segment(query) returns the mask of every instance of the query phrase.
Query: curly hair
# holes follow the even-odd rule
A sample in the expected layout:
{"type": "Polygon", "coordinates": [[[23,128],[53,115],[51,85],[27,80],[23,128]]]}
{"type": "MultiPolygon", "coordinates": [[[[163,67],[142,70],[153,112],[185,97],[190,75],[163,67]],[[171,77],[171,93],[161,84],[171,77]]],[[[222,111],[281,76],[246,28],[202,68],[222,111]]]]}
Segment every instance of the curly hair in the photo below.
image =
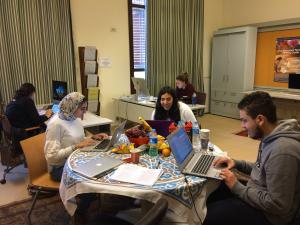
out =
{"type": "Polygon", "coordinates": [[[268,121],[272,123],[277,123],[276,107],[272,100],[271,96],[267,93],[262,91],[257,91],[247,95],[239,102],[238,107],[241,110],[245,110],[250,117],[254,119],[255,118],[260,114],[264,116],[268,119],[268,121]]]}

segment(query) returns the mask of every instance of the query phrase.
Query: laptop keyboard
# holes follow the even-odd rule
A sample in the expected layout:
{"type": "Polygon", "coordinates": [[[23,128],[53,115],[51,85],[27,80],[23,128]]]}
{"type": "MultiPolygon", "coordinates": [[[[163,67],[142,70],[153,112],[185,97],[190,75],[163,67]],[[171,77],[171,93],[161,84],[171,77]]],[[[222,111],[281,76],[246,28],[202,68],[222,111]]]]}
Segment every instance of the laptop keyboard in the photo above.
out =
{"type": "Polygon", "coordinates": [[[207,174],[208,171],[215,157],[216,156],[210,155],[208,155],[204,154],[203,156],[202,154],[196,164],[192,170],[193,173],[206,174],[207,174]]]}
{"type": "Polygon", "coordinates": [[[110,143],[110,139],[104,139],[94,148],[97,149],[105,149],[108,145],[110,143]]]}

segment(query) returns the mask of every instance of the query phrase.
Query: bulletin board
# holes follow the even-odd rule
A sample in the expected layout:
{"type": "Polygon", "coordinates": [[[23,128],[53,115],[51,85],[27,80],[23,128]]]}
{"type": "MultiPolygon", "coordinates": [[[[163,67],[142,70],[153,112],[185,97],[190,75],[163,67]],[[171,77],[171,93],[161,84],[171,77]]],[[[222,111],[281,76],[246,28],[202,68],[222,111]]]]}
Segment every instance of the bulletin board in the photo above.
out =
{"type": "Polygon", "coordinates": [[[276,46],[276,39],[278,38],[291,37],[300,36],[300,29],[291,29],[287,30],[274,31],[264,32],[259,32],[257,36],[256,62],[255,67],[255,75],[254,86],[275,87],[288,88],[288,83],[274,82],[274,65],[276,46]]]}

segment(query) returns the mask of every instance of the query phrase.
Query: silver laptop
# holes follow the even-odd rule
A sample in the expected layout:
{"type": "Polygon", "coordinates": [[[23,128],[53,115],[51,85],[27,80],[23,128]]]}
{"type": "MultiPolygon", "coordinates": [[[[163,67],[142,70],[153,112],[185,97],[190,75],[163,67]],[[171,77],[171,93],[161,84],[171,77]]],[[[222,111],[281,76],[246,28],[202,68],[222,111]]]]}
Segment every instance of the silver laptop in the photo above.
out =
{"type": "Polygon", "coordinates": [[[117,143],[120,137],[124,130],[124,128],[126,124],[126,120],[125,120],[116,128],[111,138],[112,139],[104,139],[102,140],[95,146],[91,149],[89,150],[96,151],[107,151],[114,146],[115,143],[117,143]]]}
{"type": "Polygon", "coordinates": [[[221,179],[219,175],[220,170],[215,168],[212,164],[215,158],[215,156],[209,154],[198,152],[200,153],[194,153],[193,148],[188,136],[183,128],[179,128],[167,137],[168,142],[172,150],[172,152],[181,172],[184,174],[217,179],[221,179]]]}
{"type": "Polygon", "coordinates": [[[73,171],[85,177],[90,178],[95,178],[103,176],[107,174],[117,167],[123,163],[123,161],[116,159],[113,158],[109,156],[105,156],[98,158],[94,158],[90,160],[85,163],[81,164],[76,167],[72,168],[73,171]]]}

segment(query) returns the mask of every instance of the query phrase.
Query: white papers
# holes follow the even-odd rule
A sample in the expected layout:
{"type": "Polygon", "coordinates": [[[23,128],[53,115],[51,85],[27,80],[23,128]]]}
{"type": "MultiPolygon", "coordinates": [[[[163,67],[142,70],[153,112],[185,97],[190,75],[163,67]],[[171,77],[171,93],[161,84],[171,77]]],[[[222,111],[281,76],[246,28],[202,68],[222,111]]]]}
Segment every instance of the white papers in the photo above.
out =
{"type": "Polygon", "coordinates": [[[95,101],[88,101],[88,111],[94,113],[98,113],[98,101],[97,100],[95,101]]]}
{"type": "Polygon", "coordinates": [[[84,73],[87,74],[95,74],[96,72],[96,61],[86,61],[85,64],[85,69],[84,73]]]}
{"type": "Polygon", "coordinates": [[[96,74],[88,74],[86,75],[87,77],[87,88],[92,87],[96,87],[97,85],[97,81],[98,75],[96,74]]]}
{"type": "Polygon", "coordinates": [[[125,182],[151,186],[158,180],[162,173],[162,169],[150,169],[135,165],[129,164],[123,164],[118,167],[118,168],[110,178],[114,180],[125,182]]]}
{"type": "Polygon", "coordinates": [[[96,47],[90,46],[86,46],[84,49],[84,61],[96,61],[96,47]]]}

